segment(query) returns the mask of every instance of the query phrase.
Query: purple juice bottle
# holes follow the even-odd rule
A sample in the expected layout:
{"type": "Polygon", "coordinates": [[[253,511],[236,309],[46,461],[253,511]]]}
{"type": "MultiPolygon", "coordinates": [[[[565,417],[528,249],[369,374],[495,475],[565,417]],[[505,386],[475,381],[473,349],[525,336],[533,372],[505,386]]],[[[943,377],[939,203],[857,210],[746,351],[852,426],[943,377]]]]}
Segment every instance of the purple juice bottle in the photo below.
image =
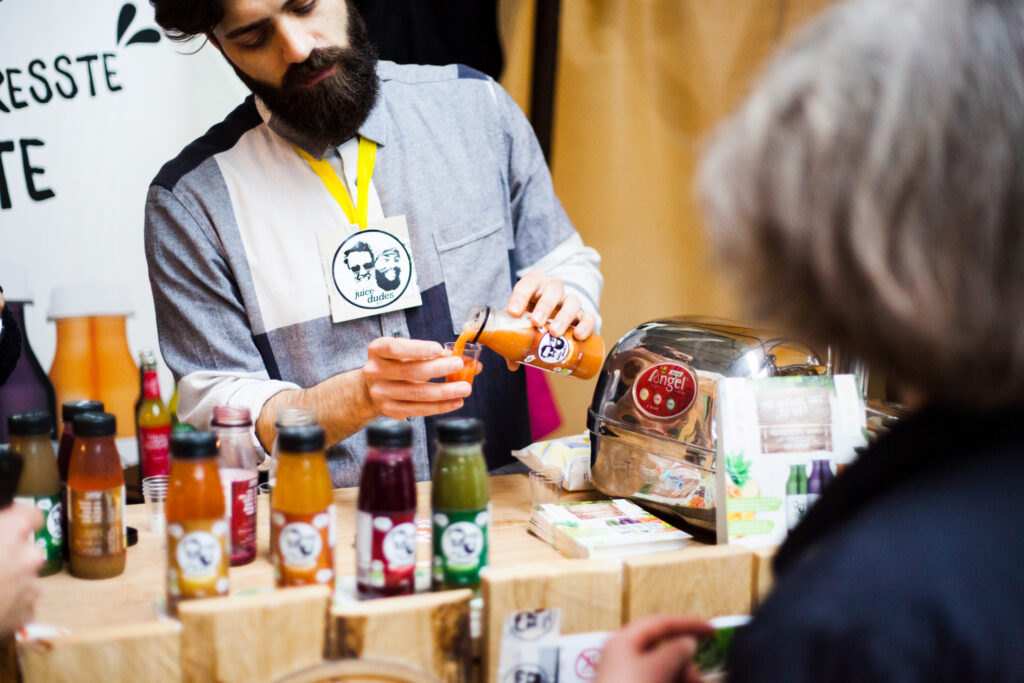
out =
{"type": "Polygon", "coordinates": [[[9,439],[7,424],[8,417],[17,413],[44,411],[49,413],[51,422],[50,439],[57,439],[56,422],[56,397],[53,385],[42,368],[32,349],[27,336],[24,314],[24,306],[31,302],[31,298],[24,299],[12,290],[8,295],[19,298],[12,301],[9,297],[5,303],[5,311],[9,311],[20,331],[21,339],[21,352],[13,370],[4,384],[0,386],[0,443],[7,443],[9,439]]]}
{"type": "Polygon", "coordinates": [[[827,459],[813,460],[811,473],[807,481],[807,508],[809,509],[816,501],[834,477],[831,467],[831,462],[827,459]]]}
{"type": "Polygon", "coordinates": [[[367,427],[368,452],[363,466],[357,502],[356,543],[357,586],[360,598],[381,597],[414,593],[414,575],[416,556],[416,491],[412,455],[412,430],[408,423],[382,418],[367,427]]]}

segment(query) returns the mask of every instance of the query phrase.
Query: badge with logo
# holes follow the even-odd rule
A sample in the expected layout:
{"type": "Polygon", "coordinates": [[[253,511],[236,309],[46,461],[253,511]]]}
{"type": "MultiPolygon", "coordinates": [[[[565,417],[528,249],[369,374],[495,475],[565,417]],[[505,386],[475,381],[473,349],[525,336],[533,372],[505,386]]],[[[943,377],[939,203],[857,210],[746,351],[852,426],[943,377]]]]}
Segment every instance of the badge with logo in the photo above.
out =
{"type": "Polygon", "coordinates": [[[417,285],[407,225],[403,215],[369,223],[366,230],[335,228],[320,231],[317,236],[332,315],[332,321],[336,323],[413,307],[421,305],[420,291],[417,285]]]}

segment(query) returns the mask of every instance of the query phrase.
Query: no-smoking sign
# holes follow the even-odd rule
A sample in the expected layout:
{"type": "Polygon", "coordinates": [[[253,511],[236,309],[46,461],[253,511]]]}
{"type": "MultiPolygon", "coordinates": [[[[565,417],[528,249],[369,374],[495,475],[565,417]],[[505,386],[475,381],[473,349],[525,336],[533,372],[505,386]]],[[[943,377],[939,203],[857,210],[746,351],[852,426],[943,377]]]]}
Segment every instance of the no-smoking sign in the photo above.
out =
{"type": "Polygon", "coordinates": [[[601,657],[601,650],[596,648],[589,648],[580,652],[575,661],[574,668],[576,676],[580,679],[585,680],[593,680],[596,676],[596,669],[601,657]]]}

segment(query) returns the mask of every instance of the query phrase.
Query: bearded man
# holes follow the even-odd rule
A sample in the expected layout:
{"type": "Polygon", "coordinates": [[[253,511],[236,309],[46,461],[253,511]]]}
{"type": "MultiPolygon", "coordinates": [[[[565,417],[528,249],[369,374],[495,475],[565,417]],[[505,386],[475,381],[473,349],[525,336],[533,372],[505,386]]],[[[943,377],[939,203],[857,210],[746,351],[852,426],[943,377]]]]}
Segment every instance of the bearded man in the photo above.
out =
{"type": "Polygon", "coordinates": [[[381,415],[413,419],[415,474],[428,479],[433,416],[458,410],[487,422],[487,462],[493,471],[512,462],[510,451],[530,442],[524,377],[488,351],[482,359],[486,369],[475,382],[430,382],[462,367],[462,360],[446,355],[442,343],[455,338],[472,305],[502,306],[557,335],[568,332],[583,340],[599,325],[597,304],[602,285],[597,252],[584,246],[554,194],[549,173],[529,123],[507,94],[491,79],[465,66],[403,66],[377,60],[361,19],[347,0],[152,0],[159,25],[175,40],[205,35],[254,94],[163,168],[151,184],[146,207],[146,247],[162,352],[179,385],[179,418],[205,428],[215,405],[249,407],[260,443],[271,446],[276,410],[286,407],[313,408],[329,439],[329,464],[335,486],[356,484],[366,446],[362,428],[381,415]],[[411,259],[410,281],[402,295],[374,310],[359,310],[332,293],[332,264],[343,242],[361,229],[405,248],[411,259]]]}

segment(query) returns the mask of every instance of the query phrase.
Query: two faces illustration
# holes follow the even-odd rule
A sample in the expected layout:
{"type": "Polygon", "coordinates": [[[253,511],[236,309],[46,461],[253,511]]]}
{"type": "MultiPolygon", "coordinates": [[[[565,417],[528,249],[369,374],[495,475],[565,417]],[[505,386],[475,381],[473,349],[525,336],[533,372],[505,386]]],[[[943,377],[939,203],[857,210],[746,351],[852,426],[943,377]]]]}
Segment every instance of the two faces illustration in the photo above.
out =
{"type": "Polygon", "coordinates": [[[398,288],[402,282],[401,253],[397,247],[389,247],[375,255],[371,246],[366,241],[358,241],[344,252],[344,263],[351,273],[357,286],[365,286],[370,284],[371,273],[375,278],[376,286],[385,291],[392,291],[398,288]]]}

